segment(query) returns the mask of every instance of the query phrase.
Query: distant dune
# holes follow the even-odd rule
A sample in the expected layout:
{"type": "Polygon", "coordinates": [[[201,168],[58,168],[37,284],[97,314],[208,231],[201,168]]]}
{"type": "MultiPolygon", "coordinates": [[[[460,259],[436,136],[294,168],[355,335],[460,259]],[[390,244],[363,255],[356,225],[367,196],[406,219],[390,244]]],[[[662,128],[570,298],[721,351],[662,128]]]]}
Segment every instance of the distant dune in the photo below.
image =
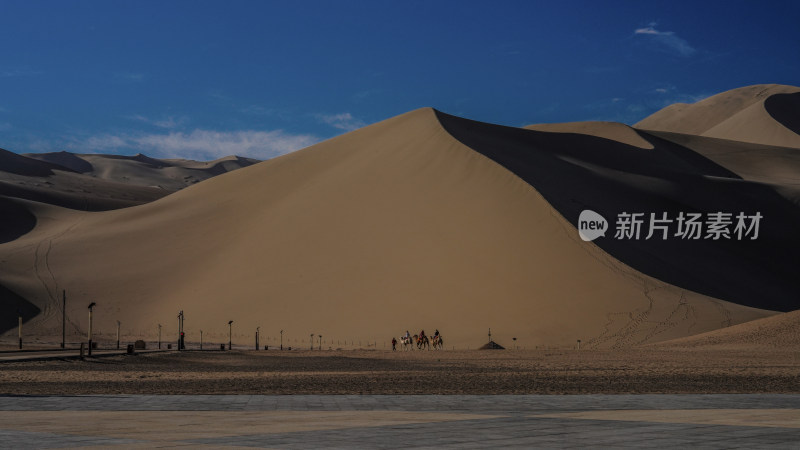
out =
{"type": "MultiPolygon", "coordinates": [[[[3,208],[25,209],[24,204],[15,200],[22,199],[85,211],[100,211],[129,207],[153,201],[185,187],[214,176],[254,164],[257,160],[232,156],[209,162],[202,162],[186,160],[158,160],[141,155],[127,156],[88,154],[76,154],[65,152],[20,155],[0,149],[0,198],[5,197],[3,208]]],[[[0,222],[0,243],[31,230],[35,221],[10,219],[0,222]]]]}
{"type": "Polygon", "coordinates": [[[674,348],[705,348],[730,349],[763,348],[778,347],[791,349],[800,346],[800,310],[798,310],[729,327],[692,336],[659,343],[657,347],[674,348]]]}
{"type": "Polygon", "coordinates": [[[100,154],[76,154],[62,151],[53,153],[31,153],[23,155],[29,158],[56,164],[66,167],[76,172],[111,182],[146,187],[153,187],[172,192],[217,175],[251,165],[261,161],[250,158],[231,156],[208,162],[176,159],[155,159],[142,154],[127,156],[100,154]]]}
{"type": "Polygon", "coordinates": [[[300,151],[215,177],[145,205],[93,214],[23,201],[38,221],[33,231],[0,246],[0,283],[41,309],[29,327],[43,334],[60,332],[59,291],[68,290],[69,333],[77,339],[86,327],[86,305],[94,300],[97,329],[109,336],[116,320],[122,320],[124,335],[153,338],[161,322],[165,336],[175,336],[177,311],[185,311],[187,339],[227,340],[227,320],[233,320],[234,342],[250,344],[257,326],[265,337],[274,339],[283,328],[288,345],[307,345],[311,333],[325,336],[325,347],[381,345],[403,332],[440,329],[449,346],[476,348],[486,342],[488,329],[501,345],[540,346],[572,346],[579,338],[585,347],[623,347],[688,336],[797,308],[800,210],[772,186],[743,179],[736,171],[676,142],[619,124],[595,123],[537,126],[533,130],[495,126],[423,108],[329,140],[300,151]],[[579,211],[591,208],[613,221],[620,211],[761,211],[765,218],[757,241],[614,240],[611,235],[590,243],[580,240],[575,226],[579,211]]]}
{"type": "Polygon", "coordinates": [[[718,94],[693,104],[678,103],[669,106],[635,124],[635,128],[645,130],[662,131],[702,136],[737,141],[783,147],[800,148],[800,118],[797,113],[800,109],[800,88],[791,86],[768,84],[750,86],[732,90],[718,94]]]}

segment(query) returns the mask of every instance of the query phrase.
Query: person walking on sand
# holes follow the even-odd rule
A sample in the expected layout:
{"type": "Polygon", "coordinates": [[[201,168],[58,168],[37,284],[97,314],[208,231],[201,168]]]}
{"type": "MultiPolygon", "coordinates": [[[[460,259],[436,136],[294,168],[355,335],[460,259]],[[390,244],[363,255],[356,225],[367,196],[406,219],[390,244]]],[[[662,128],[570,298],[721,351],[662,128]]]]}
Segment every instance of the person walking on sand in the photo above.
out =
{"type": "Polygon", "coordinates": [[[392,344],[392,351],[396,351],[396,347],[397,341],[395,337],[394,336],[391,342],[392,344]]]}

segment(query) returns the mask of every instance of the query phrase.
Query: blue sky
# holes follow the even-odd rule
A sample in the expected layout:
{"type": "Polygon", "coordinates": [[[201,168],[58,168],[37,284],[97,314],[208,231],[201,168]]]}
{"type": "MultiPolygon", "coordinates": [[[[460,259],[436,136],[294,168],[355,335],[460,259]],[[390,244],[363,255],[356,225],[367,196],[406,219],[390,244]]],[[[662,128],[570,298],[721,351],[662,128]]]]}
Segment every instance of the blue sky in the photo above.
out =
{"type": "Polygon", "coordinates": [[[757,83],[800,84],[800,2],[679,1],[561,2],[305,1],[4,1],[0,1],[0,147],[20,153],[63,150],[211,159],[231,153],[267,158],[424,106],[473,119],[514,126],[544,122],[611,120],[632,124],[672,102],[690,102],[729,89],[757,83]]]}

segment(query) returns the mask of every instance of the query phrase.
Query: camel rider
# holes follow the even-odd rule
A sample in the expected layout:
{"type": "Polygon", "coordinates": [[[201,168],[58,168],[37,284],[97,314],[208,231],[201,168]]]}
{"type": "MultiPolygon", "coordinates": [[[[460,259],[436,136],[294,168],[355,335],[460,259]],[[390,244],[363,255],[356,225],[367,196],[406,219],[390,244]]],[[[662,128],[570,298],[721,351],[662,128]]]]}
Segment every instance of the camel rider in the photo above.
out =
{"type": "Polygon", "coordinates": [[[409,331],[407,330],[404,336],[404,339],[409,340],[410,340],[411,337],[409,331]]]}
{"type": "Polygon", "coordinates": [[[433,338],[434,341],[438,339],[440,334],[438,329],[436,329],[433,338]]]}
{"type": "Polygon", "coordinates": [[[424,330],[421,330],[419,337],[420,339],[421,340],[425,338],[425,335],[424,330]]]}

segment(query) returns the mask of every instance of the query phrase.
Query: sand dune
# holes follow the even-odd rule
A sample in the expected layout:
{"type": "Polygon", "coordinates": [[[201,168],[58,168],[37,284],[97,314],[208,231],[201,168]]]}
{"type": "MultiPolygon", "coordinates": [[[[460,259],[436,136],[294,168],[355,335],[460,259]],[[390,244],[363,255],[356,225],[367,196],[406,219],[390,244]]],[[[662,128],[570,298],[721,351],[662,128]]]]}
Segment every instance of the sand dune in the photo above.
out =
{"type": "Polygon", "coordinates": [[[560,133],[581,134],[598,137],[645,149],[652,149],[655,147],[643,137],[640,131],[634,129],[624,124],[613,122],[602,122],[591,121],[587,122],[579,122],[536,124],[525,126],[524,128],[537,131],[560,133]]]}
{"type": "Polygon", "coordinates": [[[750,86],[736,89],[718,94],[693,104],[676,103],[659,111],[637,123],[635,127],[639,129],[689,134],[745,142],[784,147],[800,148],[800,125],[797,112],[800,108],[800,87],[770,84],[750,86]]]}
{"type": "Polygon", "coordinates": [[[688,337],[672,340],[657,344],[658,347],[669,348],[699,348],[736,349],[752,347],[759,348],[769,347],[778,348],[796,348],[800,343],[800,310],[798,310],[733,326],[688,337]]]}
{"type": "Polygon", "coordinates": [[[62,165],[80,173],[104,180],[125,184],[164,189],[172,192],[220,174],[254,164],[260,161],[254,159],[231,156],[207,162],[173,159],[158,159],[139,154],[132,156],[125,156],[101,154],[76,154],[62,151],[53,153],[32,153],[23,155],[30,158],[62,165]]]}
{"type": "Polygon", "coordinates": [[[700,239],[645,239],[646,229],[640,239],[598,239],[595,243],[615,258],[653,277],[700,293],[754,307],[786,311],[798,308],[794,294],[800,287],[792,274],[800,268],[795,253],[800,241],[795,231],[800,225],[800,212],[795,204],[780,195],[770,186],[746,181],[730,170],[689,149],[651,135],[640,134],[655,147],[650,150],[584,134],[538,132],[481,123],[440,114],[440,119],[451,134],[469,147],[500,163],[535,187],[555,209],[571,223],[576,223],[581,210],[592,209],[611,221],[624,211],[660,216],[665,212],[674,219],[682,212],[721,212],[754,214],[758,212],[765,217],[758,240],[700,239]]]}
{"type": "Polygon", "coordinates": [[[153,338],[161,322],[165,336],[175,335],[177,311],[185,310],[187,338],[226,341],[228,320],[234,320],[234,342],[251,343],[256,326],[261,326],[262,339],[275,338],[283,328],[287,345],[306,346],[311,333],[323,335],[327,347],[385,342],[404,331],[441,329],[448,346],[475,348],[484,343],[490,326],[494,340],[509,347],[514,336],[520,346],[571,345],[580,338],[587,347],[621,347],[685,336],[774,314],[766,309],[795,308],[797,259],[788,259],[798,247],[792,233],[800,222],[796,208],[772,191],[741,180],[735,173],[686,148],[651,135],[613,125],[604,138],[580,133],[534,131],[489,125],[422,109],[334,138],[301,151],[216,177],[145,205],[99,213],[73,211],[46,205],[36,205],[37,226],[29,233],[0,247],[0,283],[43,310],[30,324],[37,332],[57,335],[60,330],[58,291],[68,290],[71,337],[86,329],[86,304],[96,301],[96,327],[109,338],[116,320],[122,320],[125,336],[153,338]],[[574,224],[579,210],[589,206],[611,218],[621,208],[668,210],[759,207],[777,221],[764,223],[765,239],[739,247],[729,243],[655,241],[628,243],[599,239],[597,245],[579,240],[574,224]],[[620,132],[639,146],[611,140],[620,132]]]}

